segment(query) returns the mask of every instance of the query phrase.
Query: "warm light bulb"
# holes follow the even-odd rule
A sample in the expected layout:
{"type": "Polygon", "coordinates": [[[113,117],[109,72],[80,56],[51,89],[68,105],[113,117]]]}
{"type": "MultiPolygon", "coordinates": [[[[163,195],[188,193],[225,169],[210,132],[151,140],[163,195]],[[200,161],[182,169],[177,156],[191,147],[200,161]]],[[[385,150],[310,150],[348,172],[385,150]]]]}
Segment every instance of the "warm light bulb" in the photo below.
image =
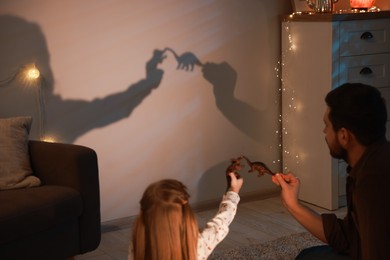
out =
{"type": "Polygon", "coordinates": [[[41,77],[42,77],[39,70],[36,66],[35,64],[27,64],[20,69],[19,74],[19,81],[25,85],[23,86],[30,87],[41,87],[41,77]]]}
{"type": "Polygon", "coordinates": [[[368,9],[372,7],[374,5],[375,1],[376,0],[350,0],[350,4],[351,8],[355,9],[368,9]]]}
{"type": "Polygon", "coordinates": [[[55,143],[56,141],[54,137],[51,137],[47,136],[43,138],[42,141],[46,142],[55,143]]]}
{"type": "Polygon", "coordinates": [[[39,70],[37,69],[35,65],[33,65],[26,68],[26,79],[31,81],[35,80],[39,78],[40,74],[39,70]]]}

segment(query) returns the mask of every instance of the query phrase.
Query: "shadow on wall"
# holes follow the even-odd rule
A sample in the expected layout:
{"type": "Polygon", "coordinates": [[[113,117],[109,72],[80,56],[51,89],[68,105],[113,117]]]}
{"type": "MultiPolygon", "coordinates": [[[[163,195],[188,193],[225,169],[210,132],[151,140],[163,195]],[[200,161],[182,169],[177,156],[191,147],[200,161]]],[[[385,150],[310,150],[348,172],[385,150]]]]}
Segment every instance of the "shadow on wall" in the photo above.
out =
{"type": "MultiPolygon", "coordinates": [[[[50,65],[50,57],[44,35],[38,25],[17,17],[3,14],[0,18],[0,34],[2,38],[0,45],[0,79],[9,75],[22,66],[33,63],[38,67],[45,80],[44,90],[45,110],[46,134],[54,136],[58,142],[72,143],[80,136],[93,129],[103,127],[120,120],[129,117],[132,112],[152,91],[158,87],[162,80],[164,72],[156,66],[166,58],[166,52],[172,52],[178,63],[177,69],[192,71],[195,65],[201,66],[204,78],[212,84],[217,107],[227,119],[241,131],[259,142],[259,136],[270,136],[271,132],[264,133],[272,130],[267,127],[261,128],[261,135],[259,135],[259,126],[255,122],[262,119],[260,111],[246,103],[237,99],[234,95],[237,79],[237,72],[226,62],[218,64],[214,63],[201,63],[195,55],[189,52],[178,55],[170,47],[163,50],[154,50],[152,56],[146,63],[146,77],[131,85],[122,92],[114,93],[105,97],[90,101],[73,99],[64,99],[54,92],[54,79],[50,65]]],[[[15,95],[9,98],[4,94],[6,88],[0,88],[0,117],[13,116],[21,111],[31,111],[31,107],[27,107],[21,110],[12,110],[17,106],[22,106],[30,103],[13,99],[23,95],[15,95]]],[[[19,86],[19,91],[24,91],[19,86]]]]}
{"type": "MultiPolygon", "coordinates": [[[[213,199],[219,198],[226,191],[227,185],[226,172],[231,162],[232,157],[226,160],[218,163],[207,170],[202,176],[199,181],[198,188],[198,194],[197,201],[205,201],[210,200],[211,202],[215,202],[213,199]]],[[[261,190],[263,185],[269,185],[265,183],[270,181],[269,175],[265,174],[260,174],[256,171],[252,171],[251,167],[246,163],[241,163],[242,167],[238,173],[244,178],[245,183],[242,192],[248,185],[252,185],[259,188],[255,190],[261,190]]],[[[277,186],[271,186],[272,187],[267,189],[262,191],[269,192],[273,189],[277,190],[277,186]]],[[[275,169],[268,169],[272,172],[276,172],[275,169]]],[[[256,160],[251,162],[261,162],[256,160]]]]}
{"type": "Polygon", "coordinates": [[[269,127],[255,123],[264,118],[260,110],[236,98],[234,94],[237,82],[237,73],[229,63],[225,62],[219,63],[220,64],[210,62],[202,63],[194,54],[187,52],[179,56],[171,48],[167,48],[163,51],[171,51],[175,57],[178,63],[177,69],[193,70],[195,64],[202,67],[203,77],[213,86],[213,90],[217,107],[227,119],[241,131],[254,140],[259,141],[261,136],[272,136],[273,130],[269,127]]]}
{"type": "MultiPolygon", "coordinates": [[[[50,66],[50,57],[47,47],[45,38],[39,26],[17,17],[6,15],[0,17],[0,35],[2,35],[2,42],[0,45],[0,54],[1,58],[0,68],[11,68],[15,70],[26,64],[35,63],[40,70],[45,80],[44,93],[46,108],[47,124],[46,128],[49,135],[52,135],[61,142],[72,143],[78,137],[95,128],[102,127],[128,117],[131,113],[153,90],[159,86],[164,72],[156,67],[163,59],[163,52],[155,50],[150,60],[146,62],[146,77],[128,87],[125,91],[109,95],[101,99],[96,99],[90,102],[83,100],[65,100],[59,95],[54,94],[54,84],[53,75],[50,66]]],[[[23,100],[1,100],[4,106],[1,110],[1,116],[15,116],[12,107],[16,105],[23,106],[23,100]]],[[[24,111],[31,109],[27,107],[24,111]]],[[[19,92],[24,90],[19,88],[19,92]]]]}
{"type": "Polygon", "coordinates": [[[224,62],[219,64],[211,63],[207,63],[204,65],[202,70],[204,78],[212,84],[217,107],[229,121],[241,131],[256,141],[261,141],[262,138],[272,136],[273,129],[271,127],[263,126],[260,122],[265,117],[260,110],[236,98],[234,92],[237,81],[237,73],[230,64],[224,62]]]}

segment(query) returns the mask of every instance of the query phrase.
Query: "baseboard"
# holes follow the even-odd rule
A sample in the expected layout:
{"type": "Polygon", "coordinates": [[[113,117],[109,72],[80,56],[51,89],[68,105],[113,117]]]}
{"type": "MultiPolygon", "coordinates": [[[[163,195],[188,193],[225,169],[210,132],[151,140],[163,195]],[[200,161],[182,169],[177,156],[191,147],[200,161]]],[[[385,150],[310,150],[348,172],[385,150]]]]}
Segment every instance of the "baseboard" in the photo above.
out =
{"type": "Polygon", "coordinates": [[[101,232],[104,233],[116,231],[126,229],[131,227],[134,220],[136,216],[135,215],[133,216],[125,217],[108,221],[102,222],[101,225],[101,232]]]}

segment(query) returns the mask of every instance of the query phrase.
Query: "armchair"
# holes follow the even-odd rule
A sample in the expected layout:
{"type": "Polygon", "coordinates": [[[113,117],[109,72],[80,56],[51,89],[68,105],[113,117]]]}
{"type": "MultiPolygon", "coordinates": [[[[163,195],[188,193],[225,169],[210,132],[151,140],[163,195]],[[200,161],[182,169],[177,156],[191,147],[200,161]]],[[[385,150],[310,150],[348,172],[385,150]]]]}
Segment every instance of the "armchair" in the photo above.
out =
{"type": "Polygon", "coordinates": [[[91,251],[97,248],[100,242],[101,235],[100,230],[100,203],[97,155],[91,148],[70,144],[52,143],[30,140],[28,144],[31,166],[34,174],[41,180],[42,184],[38,187],[7,190],[0,190],[0,259],[40,259],[61,260],[91,251]]]}

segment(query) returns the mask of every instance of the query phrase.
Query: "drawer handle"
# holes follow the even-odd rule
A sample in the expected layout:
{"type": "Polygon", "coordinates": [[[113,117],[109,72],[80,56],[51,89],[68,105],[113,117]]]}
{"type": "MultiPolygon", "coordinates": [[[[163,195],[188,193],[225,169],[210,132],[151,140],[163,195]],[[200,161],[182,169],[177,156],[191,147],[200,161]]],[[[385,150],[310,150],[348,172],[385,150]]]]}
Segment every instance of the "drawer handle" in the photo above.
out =
{"type": "Polygon", "coordinates": [[[372,39],[374,37],[372,33],[370,32],[364,32],[361,36],[360,38],[364,40],[368,39],[372,39]]]}
{"type": "Polygon", "coordinates": [[[369,75],[373,73],[373,72],[369,67],[365,67],[361,69],[360,74],[363,75],[369,75]]]}

